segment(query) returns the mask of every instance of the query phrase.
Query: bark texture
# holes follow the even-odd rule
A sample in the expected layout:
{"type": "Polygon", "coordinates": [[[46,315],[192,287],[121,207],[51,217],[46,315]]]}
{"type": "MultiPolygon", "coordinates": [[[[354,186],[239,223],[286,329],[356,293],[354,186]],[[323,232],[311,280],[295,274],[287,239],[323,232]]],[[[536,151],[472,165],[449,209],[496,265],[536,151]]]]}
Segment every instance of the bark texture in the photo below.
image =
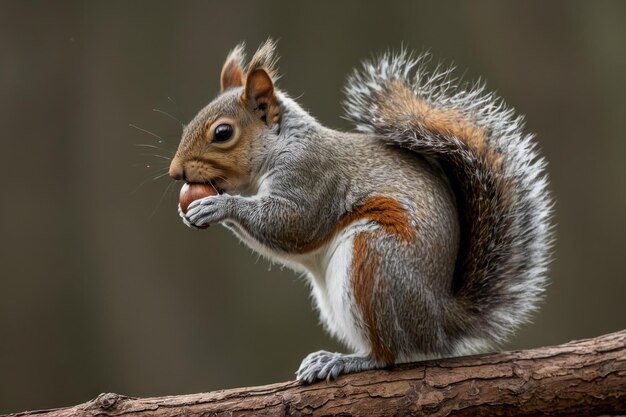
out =
{"type": "Polygon", "coordinates": [[[18,413],[11,416],[167,416],[183,415],[190,416],[299,416],[303,415],[324,416],[397,416],[414,415],[437,416],[574,416],[617,415],[626,414],[626,330],[594,338],[572,342],[557,346],[521,351],[488,354],[430,361],[398,366],[393,369],[372,371],[342,376],[336,381],[304,385],[293,382],[188,395],[152,398],[132,398],[112,393],[102,394],[92,401],[69,408],[18,413]]]}

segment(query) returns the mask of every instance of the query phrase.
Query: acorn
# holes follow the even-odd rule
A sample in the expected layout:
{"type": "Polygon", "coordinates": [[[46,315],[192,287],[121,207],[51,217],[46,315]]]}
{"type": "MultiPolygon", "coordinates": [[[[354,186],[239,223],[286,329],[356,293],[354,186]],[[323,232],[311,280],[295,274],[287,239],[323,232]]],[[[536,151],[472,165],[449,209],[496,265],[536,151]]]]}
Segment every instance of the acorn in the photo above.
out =
{"type": "Polygon", "coordinates": [[[218,194],[217,190],[210,184],[206,183],[185,183],[181,188],[179,197],[180,201],[180,206],[183,213],[186,214],[189,206],[192,202],[209,196],[214,196],[218,194]]]}

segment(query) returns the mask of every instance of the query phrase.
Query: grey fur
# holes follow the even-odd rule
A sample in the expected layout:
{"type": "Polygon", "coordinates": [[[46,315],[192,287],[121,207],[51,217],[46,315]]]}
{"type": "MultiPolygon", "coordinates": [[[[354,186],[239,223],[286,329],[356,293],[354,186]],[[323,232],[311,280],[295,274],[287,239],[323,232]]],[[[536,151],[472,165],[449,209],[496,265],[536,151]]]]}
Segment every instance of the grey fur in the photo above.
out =
{"type": "MultiPolygon", "coordinates": [[[[551,239],[549,220],[551,200],[547,194],[543,160],[538,157],[530,136],[521,133],[522,123],[492,95],[485,95],[481,86],[470,90],[455,89],[447,72],[428,76],[419,65],[423,58],[412,60],[404,53],[365,65],[364,71],[353,75],[347,88],[347,112],[362,134],[337,132],[322,126],[284,93],[275,92],[280,108],[280,122],[264,129],[249,155],[250,179],[242,188],[192,203],[183,221],[196,227],[222,222],[246,243],[269,258],[306,273],[323,322],[329,332],[344,342],[356,355],[343,355],[321,351],[307,356],[297,373],[298,379],[309,382],[351,372],[389,365],[372,357],[371,330],[375,330],[385,347],[394,353],[396,362],[476,352],[501,341],[534,311],[543,289],[551,239]],[[499,253],[494,268],[461,277],[460,289],[455,291],[455,272],[461,229],[454,191],[438,160],[441,152],[456,152],[462,161],[475,159],[472,148],[457,146],[458,138],[433,135],[411,119],[406,125],[390,124],[377,110],[381,94],[390,79],[399,79],[411,86],[415,94],[438,108],[454,108],[490,133],[487,144],[506,156],[499,174],[511,179],[513,202],[506,212],[480,213],[489,217],[504,216],[512,222],[510,227],[497,229],[487,245],[499,253]],[[346,227],[328,241],[342,218],[376,195],[390,197],[401,204],[416,233],[408,245],[373,221],[361,220],[346,227]],[[352,237],[365,233],[368,237],[368,249],[382,260],[376,271],[371,301],[376,308],[374,329],[368,329],[350,283],[351,273],[349,261],[352,237]],[[414,80],[408,81],[413,68],[418,68],[414,80]],[[507,243],[504,248],[496,248],[499,242],[507,243]]],[[[210,104],[190,123],[179,149],[193,155],[194,132],[199,132],[207,119],[234,109],[242,90],[233,88],[210,104]]],[[[470,177],[479,187],[485,172],[459,168],[453,174],[470,177]]],[[[275,62],[270,53],[274,44],[266,44],[253,62],[275,62]]],[[[501,203],[489,206],[500,211],[501,203]]]]}

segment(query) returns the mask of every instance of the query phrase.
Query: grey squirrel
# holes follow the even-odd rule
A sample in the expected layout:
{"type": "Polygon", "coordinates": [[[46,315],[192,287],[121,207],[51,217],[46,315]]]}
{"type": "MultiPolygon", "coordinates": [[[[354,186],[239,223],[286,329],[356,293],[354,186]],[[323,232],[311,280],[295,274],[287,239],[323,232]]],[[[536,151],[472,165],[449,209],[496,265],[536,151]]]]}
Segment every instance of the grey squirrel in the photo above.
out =
{"type": "Polygon", "coordinates": [[[306,356],[296,374],[298,379],[305,382],[417,360],[481,352],[502,341],[533,313],[542,297],[552,241],[551,210],[544,159],[539,156],[532,136],[522,132],[523,120],[480,85],[466,88],[457,84],[448,71],[430,73],[425,70],[424,57],[407,53],[387,54],[355,71],[347,82],[345,109],[359,133],[346,133],[325,128],[276,86],[274,42],[269,40],[259,48],[246,68],[243,43],[229,53],[221,73],[221,93],[186,126],[169,172],[173,179],[212,185],[220,193],[193,202],[186,213],[178,209],[186,225],[198,228],[221,222],[251,248],[270,259],[307,274],[315,302],[325,328],[355,353],[344,354],[321,351],[306,356]]]}

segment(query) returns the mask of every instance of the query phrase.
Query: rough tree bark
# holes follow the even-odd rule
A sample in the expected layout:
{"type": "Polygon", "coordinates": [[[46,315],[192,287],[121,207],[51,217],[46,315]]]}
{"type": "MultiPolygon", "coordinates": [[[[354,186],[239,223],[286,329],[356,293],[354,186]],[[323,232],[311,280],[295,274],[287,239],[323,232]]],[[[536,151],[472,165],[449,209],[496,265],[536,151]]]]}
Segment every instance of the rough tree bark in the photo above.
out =
{"type": "Polygon", "coordinates": [[[565,344],[523,351],[496,353],[423,362],[400,366],[393,369],[366,372],[343,376],[332,382],[321,382],[307,386],[292,382],[257,387],[226,390],[200,394],[152,398],[132,398],[115,394],[102,394],[92,401],[69,408],[19,413],[11,416],[145,416],[244,416],[308,415],[323,416],[394,416],[415,415],[438,416],[517,416],[546,415],[550,416],[615,415],[626,414],[626,330],[594,338],[565,344]]]}

